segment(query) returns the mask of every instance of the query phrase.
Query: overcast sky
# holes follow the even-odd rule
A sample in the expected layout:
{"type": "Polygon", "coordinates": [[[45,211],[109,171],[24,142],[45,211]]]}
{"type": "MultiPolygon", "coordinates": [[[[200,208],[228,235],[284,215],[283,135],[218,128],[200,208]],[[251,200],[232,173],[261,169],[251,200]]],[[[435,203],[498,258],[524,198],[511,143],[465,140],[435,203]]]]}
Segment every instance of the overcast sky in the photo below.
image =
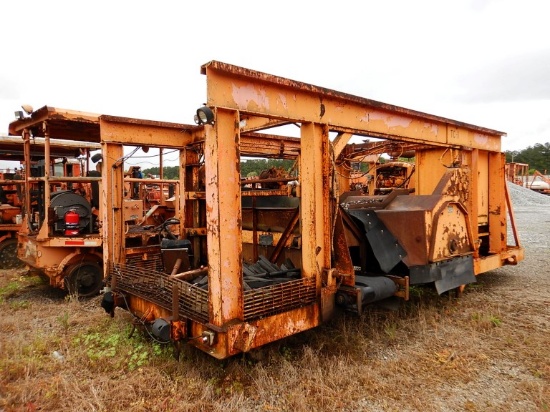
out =
{"type": "Polygon", "coordinates": [[[103,1],[58,1],[0,1],[0,132],[5,133],[21,104],[28,103],[37,109],[45,105],[95,113],[192,124],[194,112],[206,99],[205,77],[200,74],[200,66],[212,59],[328,88],[505,132],[502,150],[519,150],[550,140],[550,4],[545,0],[433,0],[243,1],[103,1]]]}

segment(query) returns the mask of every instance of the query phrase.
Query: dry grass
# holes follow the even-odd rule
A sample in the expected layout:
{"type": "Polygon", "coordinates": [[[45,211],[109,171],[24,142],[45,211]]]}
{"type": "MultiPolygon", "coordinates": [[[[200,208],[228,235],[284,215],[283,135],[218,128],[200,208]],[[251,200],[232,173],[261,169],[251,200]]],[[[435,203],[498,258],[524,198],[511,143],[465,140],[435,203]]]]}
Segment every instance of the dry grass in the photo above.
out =
{"type": "Polygon", "coordinates": [[[77,302],[50,288],[38,277],[14,271],[5,273],[0,281],[1,331],[0,350],[0,410],[7,411],[309,411],[356,411],[457,411],[499,411],[550,410],[550,369],[548,361],[550,334],[548,322],[548,294],[521,299],[503,299],[502,294],[516,288],[517,268],[498,270],[484,276],[459,299],[452,296],[438,296],[429,288],[415,288],[413,299],[394,312],[373,307],[360,318],[342,314],[326,325],[272,344],[252,354],[220,362],[190,347],[185,349],[179,362],[173,360],[171,348],[154,343],[138,333],[129,339],[130,319],[126,312],[118,310],[113,320],[99,308],[99,298],[77,302]]]}

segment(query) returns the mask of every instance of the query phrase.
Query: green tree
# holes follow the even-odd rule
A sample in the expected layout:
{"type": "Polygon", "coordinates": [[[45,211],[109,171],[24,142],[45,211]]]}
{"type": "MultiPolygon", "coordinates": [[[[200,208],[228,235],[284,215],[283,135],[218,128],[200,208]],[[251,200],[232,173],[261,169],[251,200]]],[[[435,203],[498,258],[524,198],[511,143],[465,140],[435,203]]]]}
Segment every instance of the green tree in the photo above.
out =
{"type": "Polygon", "coordinates": [[[548,174],[550,170],[550,143],[548,142],[543,144],[539,143],[519,151],[505,151],[506,162],[512,162],[528,164],[531,173],[535,170],[548,174]]]}
{"type": "Polygon", "coordinates": [[[294,160],[268,159],[251,159],[249,160],[241,161],[240,165],[241,167],[241,176],[248,176],[252,173],[256,173],[256,177],[258,175],[263,171],[269,169],[273,167],[279,168],[281,167],[288,171],[290,171],[294,165],[294,160]]]}
{"type": "MultiPolygon", "coordinates": [[[[166,166],[164,167],[163,168],[163,178],[169,180],[175,180],[179,178],[179,166],[166,166]]],[[[141,172],[146,176],[149,174],[154,175],[160,175],[160,168],[158,167],[154,167],[146,169],[141,172]]]]}
{"type": "MultiPolygon", "coordinates": [[[[288,171],[294,166],[294,160],[270,159],[250,159],[248,160],[244,160],[240,162],[241,176],[245,177],[248,176],[258,176],[263,171],[275,167],[281,167],[288,171]]],[[[164,179],[179,179],[179,166],[164,166],[163,171],[164,179]]],[[[149,174],[154,175],[160,175],[160,171],[159,167],[152,167],[142,171],[145,177],[149,174]]]]}

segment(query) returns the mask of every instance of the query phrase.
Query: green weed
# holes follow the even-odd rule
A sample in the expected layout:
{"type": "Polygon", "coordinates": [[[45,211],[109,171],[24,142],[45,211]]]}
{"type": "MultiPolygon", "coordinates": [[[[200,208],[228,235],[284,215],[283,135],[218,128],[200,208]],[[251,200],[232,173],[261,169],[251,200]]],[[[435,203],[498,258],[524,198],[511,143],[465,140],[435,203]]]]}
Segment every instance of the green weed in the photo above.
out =
{"type": "Polygon", "coordinates": [[[73,346],[77,347],[84,352],[89,360],[94,364],[96,364],[105,359],[111,359],[111,362],[119,368],[124,368],[131,371],[150,364],[156,358],[163,357],[167,357],[170,352],[170,345],[162,345],[158,343],[152,343],[147,340],[135,339],[130,339],[127,328],[124,330],[108,330],[104,331],[92,330],[80,334],[73,339],[73,346]]]}
{"type": "MultiPolygon", "coordinates": [[[[16,311],[26,309],[30,307],[30,302],[26,300],[17,300],[9,303],[10,308],[16,311]]],[[[1,298],[0,301],[1,303],[1,298]]]]}
{"type": "Polygon", "coordinates": [[[8,284],[1,288],[0,289],[0,303],[4,303],[5,299],[6,299],[12,296],[22,289],[24,286],[21,282],[15,281],[10,281],[8,284]]]}
{"type": "Polygon", "coordinates": [[[396,340],[397,328],[398,330],[397,323],[391,322],[384,327],[384,332],[390,341],[396,340]]]}
{"type": "Polygon", "coordinates": [[[497,327],[498,327],[502,325],[502,320],[496,316],[492,315],[489,318],[490,323],[494,326],[497,327]]]}
{"type": "Polygon", "coordinates": [[[67,333],[68,329],[69,331],[70,324],[69,319],[69,315],[67,311],[65,311],[65,312],[57,317],[57,320],[62,327],[64,332],[67,333]]]}

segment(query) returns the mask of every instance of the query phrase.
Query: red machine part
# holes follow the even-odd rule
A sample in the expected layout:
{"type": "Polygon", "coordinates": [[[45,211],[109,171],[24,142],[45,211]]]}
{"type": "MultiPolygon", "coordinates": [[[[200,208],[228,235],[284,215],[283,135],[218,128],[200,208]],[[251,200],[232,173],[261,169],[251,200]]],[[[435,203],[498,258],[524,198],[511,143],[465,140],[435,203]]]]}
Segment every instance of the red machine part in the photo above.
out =
{"type": "Polygon", "coordinates": [[[73,208],[66,213],[64,217],[65,229],[65,236],[78,236],[79,232],[79,228],[80,216],[73,208]]]}

